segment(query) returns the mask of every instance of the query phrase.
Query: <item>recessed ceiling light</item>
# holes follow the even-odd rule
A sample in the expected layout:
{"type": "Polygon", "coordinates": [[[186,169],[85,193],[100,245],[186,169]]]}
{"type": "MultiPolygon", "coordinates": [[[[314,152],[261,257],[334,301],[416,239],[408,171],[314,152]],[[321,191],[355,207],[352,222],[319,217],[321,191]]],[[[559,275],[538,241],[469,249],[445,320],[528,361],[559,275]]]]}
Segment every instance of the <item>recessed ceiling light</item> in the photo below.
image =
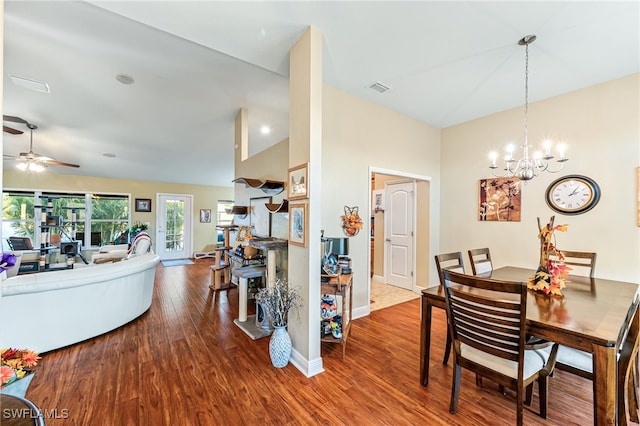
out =
{"type": "Polygon", "coordinates": [[[265,135],[270,134],[271,130],[272,129],[268,126],[264,125],[260,127],[260,132],[265,135]]]}
{"type": "Polygon", "coordinates": [[[115,158],[116,156],[115,154],[111,153],[102,153],[102,157],[103,156],[107,158],[115,158]]]}
{"type": "Polygon", "coordinates": [[[29,79],[15,76],[13,75],[9,75],[10,78],[15,85],[21,87],[40,92],[45,93],[50,93],[50,89],[47,83],[29,79]]]}
{"type": "Polygon", "coordinates": [[[135,81],[133,77],[127,74],[123,73],[119,73],[115,76],[116,80],[123,84],[128,85],[132,85],[135,81]]]}

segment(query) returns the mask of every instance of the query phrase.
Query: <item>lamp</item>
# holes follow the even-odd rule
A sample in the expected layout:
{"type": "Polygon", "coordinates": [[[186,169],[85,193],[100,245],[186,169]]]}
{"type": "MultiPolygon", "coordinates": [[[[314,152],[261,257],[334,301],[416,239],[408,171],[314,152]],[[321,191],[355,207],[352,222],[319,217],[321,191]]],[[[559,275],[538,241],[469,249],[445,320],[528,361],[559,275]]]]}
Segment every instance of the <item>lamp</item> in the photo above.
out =
{"type": "Polygon", "coordinates": [[[518,160],[514,159],[514,149],[513,145],[507,146],[506,151],[504,174],[500,175],[496,174],[497,164],[496,165],[497,155],[494,151],[490,155],[491,163],[490,167],[494,176],[499,177],[512,177],[517,176],[520,180],[527,181],[532,179],[543,172],[555,173],[561,170],[564,164],[568,159],[565,155],[564,148],[561,144],[558,148],[560,158],[556,161],[560,163],[560,167],[556,170],[549,170],[549,163],[554,157],[551,153],[551,141],[545,141],[544,146],[544,154],[537,150],[531,157],[528,150],[533,147],[528,143],[528,75],[529,53],[529,45],[536,40],[536,35],[527,35],[518,41],[518,45],[525,45],[525,89],[524,142],[521,147],[523,151],[522,158],[518,160]]]}
{"type": "Polygon", "coordinates": [[[46,166],[39,161],[33,159],[29,159],[19,163],[15,166],[20,170],[23,171],[39,173],[44,171],[46,166]]]}

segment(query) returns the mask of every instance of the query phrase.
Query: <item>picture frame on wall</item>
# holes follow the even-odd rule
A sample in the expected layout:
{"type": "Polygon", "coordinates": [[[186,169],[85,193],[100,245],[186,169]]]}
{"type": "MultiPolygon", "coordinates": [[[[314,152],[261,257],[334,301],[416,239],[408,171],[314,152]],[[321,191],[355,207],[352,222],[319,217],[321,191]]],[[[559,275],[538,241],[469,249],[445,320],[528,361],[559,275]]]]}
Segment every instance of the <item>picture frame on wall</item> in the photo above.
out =
{"type": "Polygon", "coordinates": [[[256,198],[250,198],[250,224],[252,229],[251,234],[257,237],[269,237],[271,233],[271,214],[265,205],[272,203],[272,197],[258,197],[256,198]]]}
{"type": "Polygon", "coordinates": [[[200,209],[200,223],[211,223],[211,209],[200,209]]]}
{"type": "Polygon", "coordinates": [[[381,190],[373,190],[372,193],[372,210],[373,212],[377,212],[384,211],[385,207],[384,190],[380,189],[381,190]]]}
{"type": "Polygon", "coordinates": [[[307,229],[307,225],[306,204],[302,203],[296,204],[289,204],[289,243],[295,245],[306,247],[307,243],[306,235],[307,229]]]}
{"type": "Polygon", "coordinates": [[[293,167],[288,170],[287,187],[287,196],[288,200],[294,200],[305,199],[309,197],[309,187],[308,162],[300,165],[293,167]]]}
{"type": "Polygon", "coordinates": [[[151,212],[151,199],[147,199],[137,198],[135,200],[135,211],[138,212],[151,212]]]}

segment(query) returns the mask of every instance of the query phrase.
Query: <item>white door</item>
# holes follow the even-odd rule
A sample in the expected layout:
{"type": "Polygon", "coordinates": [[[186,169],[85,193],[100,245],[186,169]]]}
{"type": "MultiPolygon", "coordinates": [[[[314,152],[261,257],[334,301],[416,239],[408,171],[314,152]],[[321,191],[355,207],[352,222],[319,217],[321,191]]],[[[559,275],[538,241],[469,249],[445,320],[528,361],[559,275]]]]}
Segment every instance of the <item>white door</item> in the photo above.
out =
{"type": "Polygon", "coordinates": [[[158,194],[157,209],[157,223],[155,251],[159,256],[161,260],[190,258],[193,251],[192,246],[192,196],[188,195],[172,194],[158,194]]]}
{"type": "Polygon", "coordinates": [[[386,261],[385,274],[386,283],[406,289],[413,290],[414,248],[415,182],[402,182],[400,183],[390,183],[385,185],[386,208],[385,213],[385,257],[386,261]]]}

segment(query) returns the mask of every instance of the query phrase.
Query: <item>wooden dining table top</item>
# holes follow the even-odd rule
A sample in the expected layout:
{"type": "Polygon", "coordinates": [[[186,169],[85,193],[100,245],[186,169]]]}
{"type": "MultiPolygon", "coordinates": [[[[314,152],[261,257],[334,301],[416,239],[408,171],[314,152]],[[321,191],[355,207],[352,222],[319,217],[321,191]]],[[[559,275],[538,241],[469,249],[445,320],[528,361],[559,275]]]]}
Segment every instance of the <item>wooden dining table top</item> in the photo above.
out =
{"type": "MultiPolygon", "coordinates": [[[[592,344],[611,347],[620,341],[623,325],[629,321],[628,315],[632,306],[638,302],[640,295],[640,286],[635,283],[599,278],[580,277],[569,275],[566,287],[562,291],[563,297],[543,295],[530,290],[527,299],[527,324],[541,331],[547,330],[560,331],[571,339],[575,348],[577,338],[584,342],[585,348],[592,344]]],[[[536,271],[532,269],[506,266],[494,270],[481,276],[501,280],[526,282],[536,271]]],[[[444,299],[444,292],[441,286],[424,289],[422,293],[429,297],[444,299]]]]}

